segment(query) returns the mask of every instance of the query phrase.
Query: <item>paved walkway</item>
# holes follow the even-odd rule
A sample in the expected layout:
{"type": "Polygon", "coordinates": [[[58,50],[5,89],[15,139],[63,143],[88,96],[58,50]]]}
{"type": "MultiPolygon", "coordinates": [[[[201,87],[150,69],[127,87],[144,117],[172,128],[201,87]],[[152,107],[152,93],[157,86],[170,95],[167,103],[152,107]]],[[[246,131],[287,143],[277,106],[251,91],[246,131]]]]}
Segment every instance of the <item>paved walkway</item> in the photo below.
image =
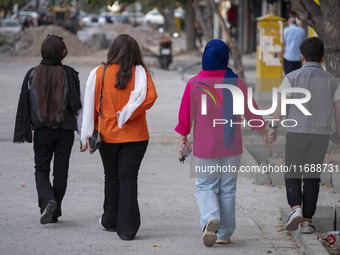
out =
{"type": "MultiPolygon", "coordinates": [[[[103,192],[103,169],[98,152],[93,155],[79,152],[79,138],[77,138],[72,152],[67,192],[63,204],[63,214],[58,224],[40,225],[39,220],[39,212],[35,187],[32,144],[12,144],[12,138],[16,108],[22,80],[30,65],[23,63],[7,63],[0,60],[2,99],[0,103],[1,122],[0,143],[1,154],[0,167],[0,253],[13,255],[26,254],[146,254],[286,254],[302,254],[290,236],[283,232],[278,232],[276,226],[280,224],[279,207],[286,206],[285,189],[266,186],[256,186],[250,176],[241,176],[238,180],[237,203],[237,227],[230,245],[207,248],[202,243],[198,209],[194,195],[194,180],[189,175],[189,163],[179,164],[177,158],[178,136],[173,130],[176,124],[179,105],[185,84],[177,73],[154,69],[154,79],[159,97],[155,105],[147,114],[151,138],[148,150],[140,170],[139,187],[139,200],[142,220],[142,224],[135,241],[121,241],[115,233],[103,231],[97,224],[102,212],[103,192]]],[[[83,93],[87,75],[92,68],[87,66],[74,66],[80,72],[83,93]]],[[[250,136],[252,141],[257,139],[255,132],[250,136]]]]}

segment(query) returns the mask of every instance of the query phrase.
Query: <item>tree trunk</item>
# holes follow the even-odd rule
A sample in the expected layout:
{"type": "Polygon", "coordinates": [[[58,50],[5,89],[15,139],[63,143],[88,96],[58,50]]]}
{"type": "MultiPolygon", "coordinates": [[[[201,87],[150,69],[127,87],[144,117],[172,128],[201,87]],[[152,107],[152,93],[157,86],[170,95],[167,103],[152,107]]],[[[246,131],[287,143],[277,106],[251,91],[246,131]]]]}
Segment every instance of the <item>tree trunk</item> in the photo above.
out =
{"type": "MultiPolygon", "coordinates": [[[[198,0],[193,0],[193,3],[194,11],[196,19],[200,24],[203,31],[203,37],[205,38],[206,42],[208,42],[213,39],[212,33],[212,28],[211,28],[208,26],[209,22],[206,22],[204,21],[202,12],[199,6],[198,0]]],[[[210,23],[211,25],[211,22],[210,23]]]]}
{"type": "Polygon", "coordinates": [[[325,56],[326,54],[325,62],[327,71],[333,74],[340,79],[340,31],[339,27],[340,21],[340,0],[330,0],[328,1],[320,1],[321,7],[322,16],[324,17],[323,27],[315,32],[320,33],[320,37],[323,41],[325,45],[325,56]],[[321,31],[325,33],[321,34],[321,31]]]}
{"type": "Polygon", "coordinates": [[[306,24],[312,27],[323,41],[325,46],[325,60],[326,70],[334,75],[340,79],[340,30],[339,26],[340,20],[340,0],[320,0],[320,6],[312,0],[291,0],[292,4],[295,8],[299,18],[306,24]]]}
{"type": "Polygon", "coordinates": [[[234,62],[234,65],[235,71],[240,77],[244,78],[244,70],[242,62],[242,56],[240,51],[236,44],[233,40],[230,30],[228,29],[219,9],[214,0],[210,0],[210,3],[214,11],[218,18],[220,24],[222,28],[222,31],[229,47],[231,49],[234,62]]]}
{"type": "Polygon", "coordinates": [[[186,9],[185,21],[186,25],[186,32],[187,38],[186,43],[187,49],[188,51],[197,50],[196,43],[196,33],[194,23],[195,19],[193,5],[193,0],[187,0],[186,9]]]}
{"type": "Polygon", "coordinates": [[[206,37],[211,39],[209,41],[213,39],[213,17],[214,17],[212,8],[209,3],[210,0],[206,0],[207,6],[206,11],[207,11],[206,15],[207,15],[206,19],[207,25],[206,25],[208,28],[207,34],[209,35],[206,37]]]}
{"type": "Polygon", "coordinates": [[[166,17],[167,22],[167,26],[166,28],[168,32],[172,35],[176,32],[176,29],[174,15],[175,4],[175,0],[172,0],[171,2],[170,9],[168,14],[164,13],[163,15],[166,17]]]}

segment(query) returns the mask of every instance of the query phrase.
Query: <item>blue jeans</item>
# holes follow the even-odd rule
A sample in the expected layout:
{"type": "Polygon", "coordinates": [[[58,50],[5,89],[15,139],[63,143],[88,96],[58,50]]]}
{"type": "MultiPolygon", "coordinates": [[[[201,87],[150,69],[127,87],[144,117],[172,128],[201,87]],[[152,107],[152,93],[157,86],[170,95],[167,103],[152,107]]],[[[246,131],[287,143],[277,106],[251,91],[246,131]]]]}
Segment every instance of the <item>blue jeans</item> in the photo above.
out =
{"type": "Polygon", "coordinates": [[[291,61],[284,59],[284,71],[286,76],[289,73],[302,67],[302,62],[300,61],[291,61]]]}
{"type": "Polygon", "coordinates": [[[210,219],[217,219],[221,223],[217,234],[217,239],[221,239],[225,240],[230,238],[234,231],[236,226],[235,211],[235,198],[237,178],[237,173],[239,169],[241,159],[241,155],[211,159],[195,158],[195,166],[200,166],[202,171],[197,174],[196,185],[196,197],[201,215],[201,225],[202,231],[210,219]],[[234,171],[228,171],[202,172],[209,166],[218,166],[224,167],[232,166],[234,171]]]}

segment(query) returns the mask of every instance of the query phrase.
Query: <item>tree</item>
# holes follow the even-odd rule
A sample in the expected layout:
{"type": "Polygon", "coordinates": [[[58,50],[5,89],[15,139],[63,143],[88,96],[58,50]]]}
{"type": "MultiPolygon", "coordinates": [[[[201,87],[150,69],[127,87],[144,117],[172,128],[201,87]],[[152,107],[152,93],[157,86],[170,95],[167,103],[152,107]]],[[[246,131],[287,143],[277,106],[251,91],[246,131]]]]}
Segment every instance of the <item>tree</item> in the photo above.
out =
{"type": "Polygon", "coordinates": [[[244,77],[244,70],[242,60],[242,56],[240,51],[234,39],[232,38],[230,29],[228,29],[219,9],[217,5],[214,0],[209,0],[211,5],[212,6],[214,11],[217,16],[223,32],[226,41],[232,52],[233,56],[235,71],[240,77],[244,77]]]}
{"type": "Polygon", "coordinates": [[[8,11],[12,12],[14,4],[18,3],[20,8],[21,7],[23,6],[27,3],[26,2],[25,0],[0,0],[0,11],[4,11],[5,15],[8,11]]]}
{"type": "Polygon", "coordinates": [[[326,56],[325,61],[326,69],[340,79],[340,29],[339,25],[340,21],[340,0],[320,0],[320,6],[312,0],[291,0],[292,5],[295,7],[298,17],[306,24],[312,27],[323,41],[325,46],[326,56]]]}
{"type": "MultiPolygon", "coordinates": [[[[200,24],[202,28],[203,32],[203,36],[207,42],[213,39],[212,30],[213,30],[212,23],[210,20],[211,18],[212,17],[208,16],[206,22],[203,18],[203,15],[199,5],[199,1],[197,0],[193,0],[193,4],[195,16],[196,19],[200,24]]],[[[206,8],[210,10],[210,5],[209,4],[206,8]]]]}
{"type": "Polygon", "coordinates": [[[187,50],[189,51],[193,50],[197,50],[196,43],[196,32],[194,24],[195,19],[195,15],[193,7],[193,0],[186,0],[186,12],[185,19],[186,29],[187,41],[186,39],[187,50]]]}

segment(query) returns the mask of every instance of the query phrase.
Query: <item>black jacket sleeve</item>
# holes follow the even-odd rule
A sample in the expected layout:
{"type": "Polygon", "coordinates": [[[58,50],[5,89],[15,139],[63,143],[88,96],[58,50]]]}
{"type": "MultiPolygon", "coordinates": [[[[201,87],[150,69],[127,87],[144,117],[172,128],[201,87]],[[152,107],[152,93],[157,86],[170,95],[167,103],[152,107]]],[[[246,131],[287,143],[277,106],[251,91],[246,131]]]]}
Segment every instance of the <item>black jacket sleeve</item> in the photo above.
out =
{"type": "Polygon", "coordinates": [[[29,95],[28,84],[29,76],[31,72],[34,68],[31,68],[27,73],[25,77],[23,82],[19,99],[16,117],[15,125],[13,142],[15,143],[32,142],[32,132],[30,120],[30,112],[29,95]]]}
{"type": "Polygon", "coordinates": [[[64,67],[66,72],[68,81],[70,86],[70,103],[71,109],[74,115],[77,115],[78,110],[82,109],[82,106],[80,92],[80,83],[79,79],[78,72],[71,67],[65,65],[64,67]]]}

